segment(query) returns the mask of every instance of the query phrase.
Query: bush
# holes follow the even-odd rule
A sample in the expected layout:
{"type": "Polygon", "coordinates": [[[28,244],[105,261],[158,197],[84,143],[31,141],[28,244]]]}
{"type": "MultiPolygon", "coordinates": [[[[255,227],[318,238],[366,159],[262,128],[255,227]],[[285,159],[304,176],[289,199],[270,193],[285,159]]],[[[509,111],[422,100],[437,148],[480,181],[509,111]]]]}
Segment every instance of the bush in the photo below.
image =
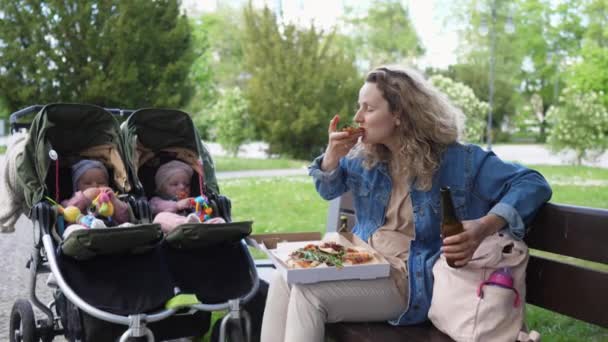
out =
{"type": "Polygon", "coordinates": [[[218,101],[211,110],[211,122],[210,135],[228,152],[236,156],[241,145],[253,138],[254,132],[249,113],[247,102],[239,88],[236,87],[223,93],[218,101]]]}
{"type": "Polygon", "coordinates": [[[559,99],[558,106],[551,108],[547,114],[547,120],[551,124],[552,129],[548,137],[548,142],[551,148],[555,151],[561,151],[567,149],[573,149],[576,153],[577,163],[581,164],[582,160],[588,158],[596,153],[599,155],[605,151],[608,146],[608,112],[602,103],[603,93],[590,91],[580,92],[566,87],[559,99]]]}
{"type": "Polygon", "coordinates": [[[479,142],[483,140],[486,125],[485,118],[489,110],[489,105],[485,102],[479,100],[475,95],[472,89],[463,83],[457,82],[447,77],[440,75],[434,75],[429,79],[434,86],[441,91],[446,94],[453,104],[460,108],[465,115],[466,121],[463,140],[471,142],[479,142]]]}

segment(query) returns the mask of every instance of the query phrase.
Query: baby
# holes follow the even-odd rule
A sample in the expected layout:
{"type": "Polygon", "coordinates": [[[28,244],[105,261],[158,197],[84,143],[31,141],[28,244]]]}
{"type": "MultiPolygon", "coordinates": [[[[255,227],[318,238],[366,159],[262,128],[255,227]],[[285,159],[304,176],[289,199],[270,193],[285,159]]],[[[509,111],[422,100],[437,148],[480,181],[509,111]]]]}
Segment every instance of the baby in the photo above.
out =
{"type": "MultiPolygon", "coordinates": [[[[179,225],[186,223],[200,223],[201,221],[198,216],[194,213],[193,199],[190,195],[190,189],[191,181],[194,171],[188,164],[177,160],[173,160],[160,166],[155,175],[156,196],[151,198],[150,203],[150,207],[153,215],[155,215],[154,222],[160,224],[163,232],[168,233],[173,230],[179,225]]],[[[225,221],[220,217],[216,217],[205,220],[205,223],[224,223],[225,221]]]]}
{"type": "MultiPolygon", "coordinates": [[[[73,196],[69,199],[65,200],[61,203],[64,208],[71,206],[78,208],[83,215],[86,215],[94,200],[100,193],[105,192],[112,204],[114,209],[112,216],[110,218],[112,225],[117,225],[125,223],[129,220],[128,204],[119,200],[109,186],[109,175],[105,166],[100,161],[84,159],[73,165],[72,168],[73,196]]],[[[73,230],[87,228],[81,224],[77,223],[68,226],[63,235],[65,239],[73,230]]],[[[102,220],[96,219],[91,222],[90,228],[105,227],[106,225],[102,220]]]]}

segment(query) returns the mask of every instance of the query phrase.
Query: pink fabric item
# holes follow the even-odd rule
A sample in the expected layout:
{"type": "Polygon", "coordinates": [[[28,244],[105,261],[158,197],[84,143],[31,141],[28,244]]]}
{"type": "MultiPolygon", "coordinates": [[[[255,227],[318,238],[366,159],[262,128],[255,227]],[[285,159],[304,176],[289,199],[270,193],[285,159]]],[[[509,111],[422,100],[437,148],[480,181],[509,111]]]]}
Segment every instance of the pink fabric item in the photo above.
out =
{"type": "Polygon", "coordinates": [[[129,215],[128,204],[118,199],[117,198],[114,202],[113,200],[114,208],[114,214],[112,217],[116,224],[121,224],[129,221],[129,215]]]}
{"type": "Polygon", "coordinates": [[[84,213],[89,206],[90,206],[92,201],[87,198],[83,193],[82,191],[78,191],[74,193],[74,195],[69,199],[65,200],[61,203],[64,208],[70,206],[76,206],[80,211],[84,213]]]}
{"type": "Polygon", "coordinates": [[[176,213],[178,211],[177,206],[177,202],[172,200],[165,200],[157,196],[151,198],[149,202],[152,213],[154,215],[164,212],[176,213]]]}

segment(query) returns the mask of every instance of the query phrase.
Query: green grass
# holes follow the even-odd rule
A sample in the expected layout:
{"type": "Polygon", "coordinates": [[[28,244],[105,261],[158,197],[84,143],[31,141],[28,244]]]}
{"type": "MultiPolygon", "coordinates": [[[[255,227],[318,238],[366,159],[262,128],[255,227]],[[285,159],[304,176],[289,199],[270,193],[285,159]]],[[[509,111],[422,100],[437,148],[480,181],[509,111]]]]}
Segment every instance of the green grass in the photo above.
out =
{"type": "Polygon", "coordinates": [[[255,170],[272,169],[285,169],[304,168],[310,163],[305,161],[286,159],[265,159],[243,158],[219,157],[214,157],[215,166],[218,172],[233,171],[255,170]]]}
{"type": "Polygon", "coordinates": [[[608,341],[608,329],[576,320],[563,315],[558,314],[539,307],[531,305],[527,305],[526,310],[526,321],[529,327],[541,333],[541,340],[555,342],[578,342],[582,341],[589,342],[604,342],[608,341]]]}
{"type": "Polygon", "coordinates": [[[5,154],[6,152],[7,147],[3,145],[0,145],[0,154],[5,154]]]}
{"type": "Polygon", "coordinates": [[[553,195],[551,202],[599,208],[608,208],[608,169],[580,166],[560,166],[531,165],[529,166],[543,174],[550,184],[553,190],[553,195]]]}
{"type": "Polygon", "coordinates": [[[231,199],[233,216],[235,220],[254,220],[253,229],[255,233],[297,232],[312,231],[322,232],[325,230],[328,202],[321,199],[315,190],[310,178],[305,176],[296,177],[240,179],[226,180],[221,183],[223,193],[231,199]]]}
{"type": "MultiPolygon", "coordinates": [[[[323,232],[325,228],[328,203],[319,197],[309,177],[299,176],[262,179],[251,178],[245,179],[224,180],[221,184],[223,193],[231,198],[233,206],[233,215],[235,220],[254,220],[254,232],[258,233],[314,231],[323,232]]],[[[601,208],[608,208],[608,170],[588,167],[564,166],[549,166],[531,165],[531,167],[541,172],[548,180],[554,191],[552,202],[601,208]]],[[[527,319],[530,327],[540,332],[544,341],[608,341],[608,329],[589,324],[530,305],[527,310],[527,319]]],[[[608,265],[600,265],[600,269],[605,270],[608,265]]]]}

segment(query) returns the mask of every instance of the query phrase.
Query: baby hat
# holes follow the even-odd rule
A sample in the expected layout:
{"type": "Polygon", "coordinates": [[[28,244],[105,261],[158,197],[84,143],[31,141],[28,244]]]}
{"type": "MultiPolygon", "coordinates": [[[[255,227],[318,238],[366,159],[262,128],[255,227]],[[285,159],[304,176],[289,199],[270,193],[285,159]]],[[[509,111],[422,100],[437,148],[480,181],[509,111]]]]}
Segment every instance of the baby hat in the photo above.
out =
{"type": "Polygon", "coordinates": [[[158,193],[163,184],[171,178],[172,176],[181,171],[186,173],[189,178],[191,178],[194,172],[192,168],[187,164],[183,162],[177,160],[173,160],[160,166],[155,176],[156,192],[158,193]]]}
{"type": "Polygon", "coordinates": [[[95,160],[83,159],[72,166],[72,171],[73,191],[77,191],[77,185],[80,177],[87,171],[93,168],[97,168],[101,170],[105,173],[107,179],[109,180],[109,175],[107,170],[105,166],[99,161],[95,160]]]}

